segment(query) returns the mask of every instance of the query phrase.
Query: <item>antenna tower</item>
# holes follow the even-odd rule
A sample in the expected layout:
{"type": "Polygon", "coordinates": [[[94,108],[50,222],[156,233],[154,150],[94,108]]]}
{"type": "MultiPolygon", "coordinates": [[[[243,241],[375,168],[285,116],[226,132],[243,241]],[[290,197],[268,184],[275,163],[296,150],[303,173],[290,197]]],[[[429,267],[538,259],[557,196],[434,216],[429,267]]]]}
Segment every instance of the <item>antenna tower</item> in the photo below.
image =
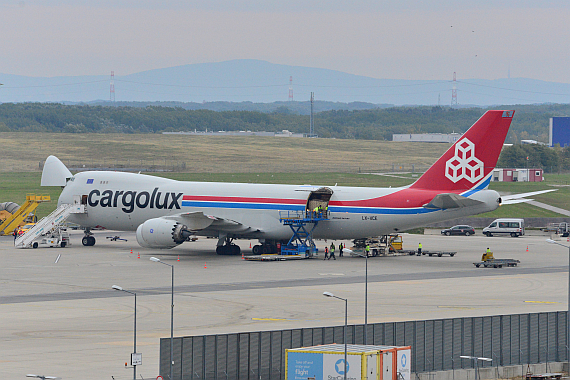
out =
{"type": "Polygon", "coordinates": [[[453,75],[453,86],[452,91],[451,106],[457,106],[457,97],[456,78],[456,72],[454,72],[453,75]]]}
{"type": "Polygon", "coordinates": [[[110,100],[111,102],[115,102],[115,95],[114,78],[114,71],[111,71],[110,88],[110,100]]]}
{"type": "Polygon", "coordinates": [[[289,86],[289,92],[288,99],[289,101],[293,101],[293,89],[292,84],[293,80],[291,75],[290,77],[289,86]]]}
{"type": "Polygon", "coordinates": [[[310,128],[309,137],[313,137],[314,135],[314,118],[313,114],[314,108],[314,92],[311,92],[310,103],[310,128]]]}

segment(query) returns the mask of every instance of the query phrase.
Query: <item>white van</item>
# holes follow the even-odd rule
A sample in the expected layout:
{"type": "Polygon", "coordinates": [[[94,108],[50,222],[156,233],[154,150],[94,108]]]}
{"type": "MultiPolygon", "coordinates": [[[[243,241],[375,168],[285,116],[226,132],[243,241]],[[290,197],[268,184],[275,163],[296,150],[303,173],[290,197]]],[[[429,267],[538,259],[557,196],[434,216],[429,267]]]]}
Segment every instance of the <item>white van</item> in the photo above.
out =
{"type": "Polygon", "coordinates": [[[516,237],[521,236],[525,234],[524,225],[524,219],[499,218],[495,220],[487,227],[483,228],[483,234],[489,237],[494,235],[505,234],[510,234],[511,237],[516,237]]]}

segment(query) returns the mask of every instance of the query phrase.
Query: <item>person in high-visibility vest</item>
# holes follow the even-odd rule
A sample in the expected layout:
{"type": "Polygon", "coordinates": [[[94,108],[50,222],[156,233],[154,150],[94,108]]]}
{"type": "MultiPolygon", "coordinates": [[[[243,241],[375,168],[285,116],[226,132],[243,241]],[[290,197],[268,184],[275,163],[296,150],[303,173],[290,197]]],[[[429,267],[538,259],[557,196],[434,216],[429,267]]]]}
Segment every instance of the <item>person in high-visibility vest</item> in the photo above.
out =
{"type": "Polygon", "coordinates": [[[370,247],[369,244],[366,244],[365,250],[366,256],[369,256],[370,251],[370,247]]]}
{"type": "Polygon", "coordinates": [[[417,255],[420,256],[421,256],[422,252],[422,243],[420,242],[418,246],[418,251],[417,255]]]}
{"type": "Polygon", "coordinates": [[[330,250],[330,252],[329,261],[331,257],[332,258],[335,260],[336,260],[335,253],[335,247],[334,243],[331,243],[330,250]]]}
{"type": "Polygon", "coordinates": [[[343,255],[343,251],[344,247],[343,243],[340,243],[339,246],[339,257],[342,257],[343,255]]]}

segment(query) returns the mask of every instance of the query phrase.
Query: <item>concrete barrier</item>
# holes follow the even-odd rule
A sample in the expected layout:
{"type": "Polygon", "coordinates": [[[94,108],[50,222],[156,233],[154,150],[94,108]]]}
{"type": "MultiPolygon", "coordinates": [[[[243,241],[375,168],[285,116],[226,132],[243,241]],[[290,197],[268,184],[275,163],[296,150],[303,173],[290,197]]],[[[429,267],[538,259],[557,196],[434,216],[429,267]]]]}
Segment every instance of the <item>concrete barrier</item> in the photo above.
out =
{"type": "MultiPolygon", "coordinates": [[[[524,376],[527,371],[527,364],[522,365],[491,367],[479,368],[478,379],[511,379],[517,377],[524,376]]],[[[475,369],[455,369],[457,370],[425,372],[412,374],[412,380],[456,380],[454,379],[468,380],[475,379],[475,369]]],[[[553,373],[568,373],[567,362],[551,362],[547,363],[529,364],[530,372],[534,374],[553,373]]]]}

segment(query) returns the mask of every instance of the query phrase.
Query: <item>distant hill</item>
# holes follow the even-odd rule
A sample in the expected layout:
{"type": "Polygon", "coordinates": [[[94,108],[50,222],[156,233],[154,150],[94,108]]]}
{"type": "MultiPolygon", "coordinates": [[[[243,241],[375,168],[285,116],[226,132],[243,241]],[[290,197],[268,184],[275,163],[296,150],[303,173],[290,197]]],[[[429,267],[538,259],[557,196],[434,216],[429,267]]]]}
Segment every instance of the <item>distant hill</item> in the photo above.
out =
{"type": "MultiPolygon", "coordinates": [[[[340,103],[340,109],[358,109],[358,104],[368,108],[382,107],[388,105],[449,105],[451,101],[452,80],[407,80],[379,79],[355,75],[327,69],[282,65],[256,60],[233,60],[223,62],[195,64],[151,70],[128,75],[115,74],[115,101],[120,102],[168,102],[190,103],[194,109],[231,110],[258,110],[262,112],[273,112],[281,106],[280,102],[288,103],[289,77],[293,78],[293,99],[301,104],[308,101],[313,91],[318,102],[340,103]],[[254,103],[271,103],[267,110],[249,108],[254,103]],[[346,108],[345,104],[352,104],[351,108],[346,108]]],[[[62,77],[47,78],[0,74],[0,102],[52,102],[75,103],[106,102],[110,97],[110,75],[62,77]]],[[[459,106],[489,106],[499,104],[519,104],[570,103],[570,84],[550,82],[521,78],[490,80],[473,79],[465,80],[459,79],[456,83],[459,106]]],[[[306,114],[306,106],[294,110],[287,106],[290,111],[300,114],[306,114]]],[[[330,103],[322,110],[334,110],[330,103]]]]}

